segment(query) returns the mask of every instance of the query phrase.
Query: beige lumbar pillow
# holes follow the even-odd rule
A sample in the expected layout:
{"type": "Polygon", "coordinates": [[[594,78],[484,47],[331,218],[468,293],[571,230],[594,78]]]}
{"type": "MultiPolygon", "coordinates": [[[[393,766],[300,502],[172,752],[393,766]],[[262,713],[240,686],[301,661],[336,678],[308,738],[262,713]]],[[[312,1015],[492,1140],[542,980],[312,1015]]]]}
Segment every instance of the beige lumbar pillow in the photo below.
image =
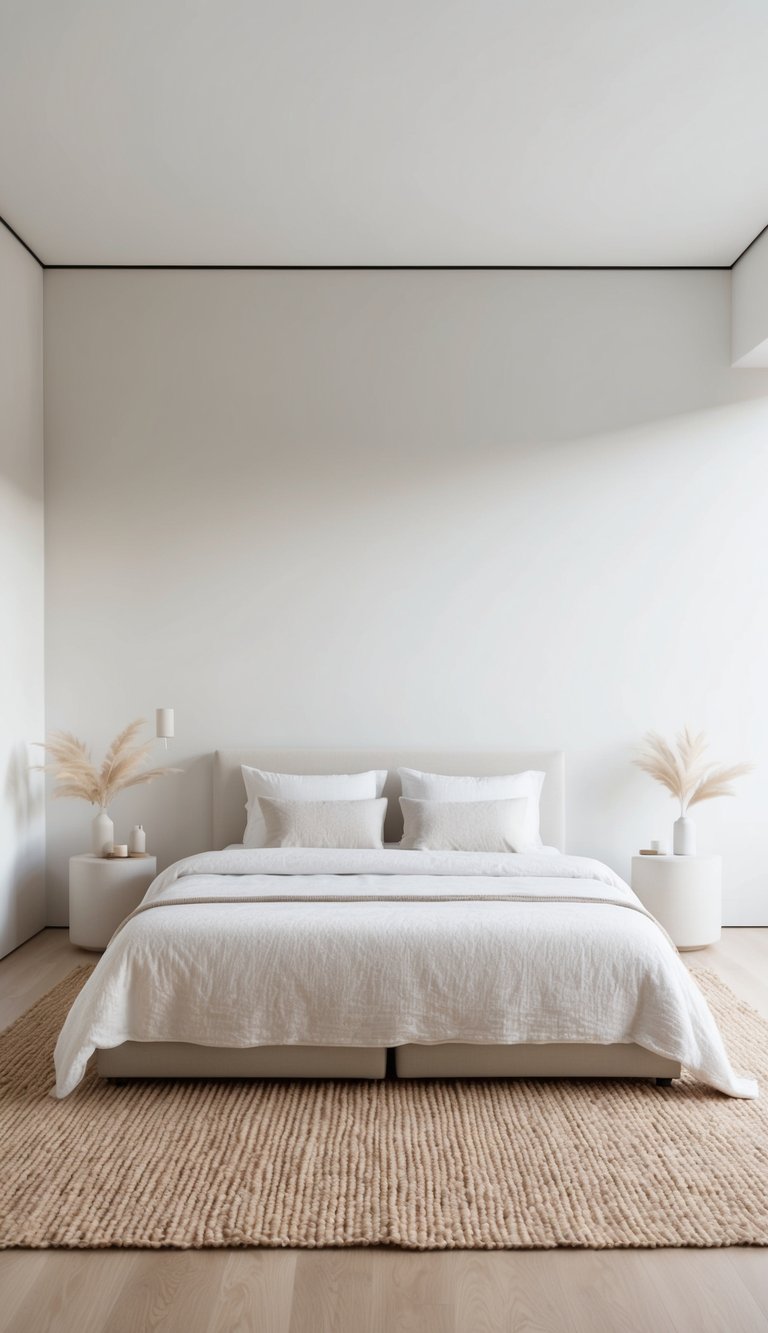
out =
{"type": "Polygon", "coordinates": [[[265,847],[355,848],[381,848],[383,844],[383,828],[387,805],[387,798],[309,801],[295,801],[259,796],[259,801],[266,828],[265,847]]]}
{"type": "Polygon", "coordinates": [[[526,797],[494,800],[453,802],[424,800],[400,797],[405,832],[400,847],[417,850],[451,850],[477,852],[513,852],[526,844],[526,818],[528,801],[526,797]]]}

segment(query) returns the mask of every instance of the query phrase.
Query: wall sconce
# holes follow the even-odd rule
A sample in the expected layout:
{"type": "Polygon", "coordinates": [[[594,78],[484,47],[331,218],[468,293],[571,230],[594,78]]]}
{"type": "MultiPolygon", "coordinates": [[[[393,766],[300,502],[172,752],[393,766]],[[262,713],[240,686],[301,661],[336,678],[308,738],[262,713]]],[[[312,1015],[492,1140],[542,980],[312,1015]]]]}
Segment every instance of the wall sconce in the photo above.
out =
{"type": "Polygon", "coordinates": [[[175,732],[174,708],[156,708],[156,737],[163,740],[165,748],[167,749],[168,739],[174,738],[175,732]]]}

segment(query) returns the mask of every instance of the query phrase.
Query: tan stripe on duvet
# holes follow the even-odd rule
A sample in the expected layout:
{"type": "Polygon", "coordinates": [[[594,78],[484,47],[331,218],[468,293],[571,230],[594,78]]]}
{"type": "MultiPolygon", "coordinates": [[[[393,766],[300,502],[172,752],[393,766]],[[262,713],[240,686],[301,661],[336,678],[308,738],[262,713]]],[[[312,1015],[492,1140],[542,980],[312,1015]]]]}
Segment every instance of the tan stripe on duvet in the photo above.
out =
{"type": "Polygon", "coordinates": [[[313,895],[275,895],[220,896],[208,895],[158,900],[142,903],[118,926],[112,937],[111,942],[131,920],[147,911],[162,907],[206,905],[295,903],[367,903],[378,902],[391,903],[414,902],[501,902],[579,904],[601,905],[628,909],[638,913],[655,923],[676,952],[676,948],[667,932],[642,904],[623,899],[581,895],[542,895],[509,893],[505,894],[461,894],[335,895],[331,894],[313,895]]]}

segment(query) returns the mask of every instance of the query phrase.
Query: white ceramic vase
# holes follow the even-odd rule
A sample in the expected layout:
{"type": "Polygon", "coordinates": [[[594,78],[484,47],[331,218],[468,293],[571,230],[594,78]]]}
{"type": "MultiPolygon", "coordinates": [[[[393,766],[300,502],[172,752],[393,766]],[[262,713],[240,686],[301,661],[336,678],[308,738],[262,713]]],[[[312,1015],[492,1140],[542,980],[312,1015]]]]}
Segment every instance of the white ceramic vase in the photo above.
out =
{"type": "Polygon", "coordinates": [[[694,820],[682,814],[675,822],[673,826],[673,851],[675,855],[686,856],[694,856],[696,852],[696,826],[694,820]]]}
{"type": "Polygon", "coordinates": [[[113,850],[114,842],[114,824],[105,808],[100,808],[91,824],[92,852],[94,856],[102,857],[113,850]]]}
{"type": "Polygon", "coordinates": [[[146,854],[146,834],[142,825],[135,825],[130,832],[128,843],[129,853],[138,854],[146,854]]]}

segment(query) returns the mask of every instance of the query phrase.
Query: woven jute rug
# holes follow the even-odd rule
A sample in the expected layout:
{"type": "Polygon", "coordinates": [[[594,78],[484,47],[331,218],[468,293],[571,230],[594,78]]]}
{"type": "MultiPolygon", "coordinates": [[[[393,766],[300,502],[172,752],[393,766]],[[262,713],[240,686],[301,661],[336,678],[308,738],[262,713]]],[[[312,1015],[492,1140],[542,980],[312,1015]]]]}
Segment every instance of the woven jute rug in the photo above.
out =
{"type": "Polygon", "coordinates": [[[53,1045],[66,1013],[90,969],[83,967],[51,991],[0,1038],[0,1247],[169,1247],[393,1245],[412,1249],[473,1248],[719,1246],[768,1243],[768,1025],[711,975],[698,976],[719,1021],[735,1066],[761,1078],[764,1097],[754,1102],[731,1100],[688,1079],[668,1089],[645,1083],[500,1081],[359,1083],[165,1082],[113,1085],[90,1073],[72,1096],[61,1102],[51,1099],[53,1045]]]}

